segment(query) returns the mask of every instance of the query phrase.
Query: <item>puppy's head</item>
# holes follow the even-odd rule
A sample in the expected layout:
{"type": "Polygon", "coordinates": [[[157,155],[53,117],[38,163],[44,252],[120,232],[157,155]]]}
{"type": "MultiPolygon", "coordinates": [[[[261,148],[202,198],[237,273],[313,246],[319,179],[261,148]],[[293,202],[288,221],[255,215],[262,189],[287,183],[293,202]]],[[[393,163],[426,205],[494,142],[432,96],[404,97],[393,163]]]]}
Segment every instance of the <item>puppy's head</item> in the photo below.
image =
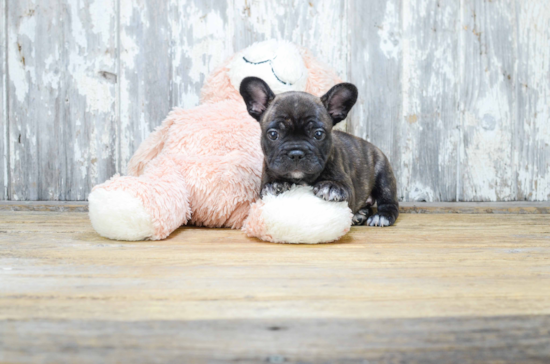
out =
{"type": "Polygon", "coordinates": [[[240,92],[246,104],[249,114],[261,123],[262,137],[261,142],[269,175],[274,178],[286,179],[295,182],[303,181],[307,183],[314,181],[324,169],[327,160],[332,150],[332,127],[344,119],[357,100],[357,89],[354,85],[347,83],[342,83],[333,87],[324,95],[320,98],[304,92],[286,92],[275,96],[267,84],[259,78],[253,77],[247,77],[241,82],[240,92]]]}

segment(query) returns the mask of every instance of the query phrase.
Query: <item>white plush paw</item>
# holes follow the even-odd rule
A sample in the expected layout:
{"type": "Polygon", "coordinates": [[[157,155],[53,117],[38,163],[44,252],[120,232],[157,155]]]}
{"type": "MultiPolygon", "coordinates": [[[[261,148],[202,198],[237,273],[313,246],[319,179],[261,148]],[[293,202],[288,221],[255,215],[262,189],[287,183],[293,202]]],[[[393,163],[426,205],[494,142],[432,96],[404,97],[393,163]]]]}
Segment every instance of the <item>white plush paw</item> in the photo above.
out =
{"type": "Polygon", "coordinates": [[[382,227],[391,225],[390,224],[390,220],[382,215],[376,214],[368,218],[366,225],[371,226],[378,226],[382,227]]]}
{"type": "Polygon", "coordinates": [[[152,237],[155,232],[151,217],[144,207],[141,200],[124,191],[108,191],[104,189],[97,189],[89,195],[89,215],[92,225],[99,235],[110,239],[130,241],[144,240],[152,237]]]}
{"type": "Polygon", "coordinates": [[[262,200],[261,217],[255,219],[260,222],[263,233],[260,237],[269,237],[268,241],[286,243],[296,243],[315,244],[335,241],[349,231],[351,225],[352,213],[346,202],[329,202],[314,196],[312,186],[294,186],[288,191],[279,195],[268,194],[262,200]]]}

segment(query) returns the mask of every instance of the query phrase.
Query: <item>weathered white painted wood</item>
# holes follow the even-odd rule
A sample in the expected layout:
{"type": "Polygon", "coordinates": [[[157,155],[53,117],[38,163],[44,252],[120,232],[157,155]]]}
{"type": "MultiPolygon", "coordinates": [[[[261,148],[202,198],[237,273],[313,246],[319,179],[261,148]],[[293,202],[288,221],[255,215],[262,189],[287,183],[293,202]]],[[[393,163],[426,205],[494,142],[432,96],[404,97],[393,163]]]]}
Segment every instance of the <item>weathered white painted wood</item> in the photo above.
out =
{"type": "Polygon", "coordinates": [[[171,92],[170,88],[172,76],[171,46],[170,7],[166,1],[131,0],[120,0],[120,112],[119,169],[125,174],[127,162],[141,143],[150,133],[166,116],[172,107],[171,92]]]}
{"type": "Polygon", "coordinates": [[[9,179],[8,170],[8,151],[7,147],[8,133],[7,102],[6,84],[7,80],[6,69],[6,26],[7,0],[1,0],[0,3],[0,200],[4,200],[8,199],[8,183],[9,179]]]}
{"type": "Polygon", "coordinates": [[[191,108],[199,104],[200,92],[206,78],[211,72],[235,52],[234,45],[234,7],[231,1],[203,0],[170,0],[168,22],[169,20],[171,35],[171,102],[173,107],[191,108]]]}
{"type": "Polygon", "coordinates": [[[459,138],[456,88],[460,81],[458,77],[458,30],[460,15],[460,3],[453,1],[425,0],[403,0],[403,40],[402,107],[403,117],[398,119],[394,127],[400,131],[396,138],[395,154],[402,155],[398,178],[402,199],[406,201],[456,201],[457,155],[459,138]]]}
{"type": "Polygon", "coordinates": [[[271,38],[290,40],[311,50],[318,57],[337,70],[343,79],[358,84],[361,98],[347,123],[347,130],[372,141],[388,155],[398,178],[400,199],[439,201],[549,200],[550,194],[550,6],[545,0],[519,1],[356,0],[274,1],[228,0],[171,0],[163,2],[148,0],[0,0],[0,66],[1,78],[0,199],[27,200],[84,200],[92,186],[125,169],[133,152],[174,106],[193,107],[199,103],[199,92],[207,75],[228,56],[254,42],[271,38]]]}
{"type": "Polygon", "coordinates": [[[516,75],[514,57],[516,50],[514,35],[516,25],[512,1],[483,1],[465,0],[462,5],[462,21],[460,53],[460,106],[462,135],[459,172],[460,180],[458,199],[465,201],[506,201],[515,199],[516,177],[513,172],[513,131],[517,118],[516,110],[517,102],[514,85],[516,75]]]}
{"type": "Polygon", "coordinates": [[[40,7],[33,0],[14,1],[8,0],[8,61],[9,113],[10,133],[8,142],[10,150],[11,187],[10,196],[13,200],[64,199],[59,194],[67,189],[66,180],[62,181],[67,167],[63,136],[64,127],[63,118],[65,103],[60,86],[65,69],[63,54],[64,47],[60,20],[62,15],[58,3],[53,3],[48,6],[40,7]],[[43,166],[42,162],[51,162],[50,166],[43,166]]]}
{"type": "MultiPolygon", "coordinates": [[[[359,97],[348,122],[348,131],[370,141],[383,151],[390,160],[397,178],[400,182],[403,168],[401,160],[403,156],[399,146],[402,125],[401,121],[402,117],[402,23],[401,19],[402,7],[402,1],[396,0],[370,2],[360,0],[354,0],[350,2],[349,14],[351,27],[350,36],[350,80],[358,87],[359,97]]],[[[403,196],[407,188],[407,184],[399,184],[399,198],[403,196]]]]}
{"type": "Polygon", "coordinates": [[[116,34],[115,27],[116,11],[115,0],[56,1],[8,0],[8,40],[10,151],[11,189],[9,198],[17,200],[84,200],[93,185],[105,180],[115,172],[114,153],[116,125],[115,105],[116,87],[116,34]]]}
{"type": "Polygon", "coordinates": [[[139,1],[121,0],[121,61],[120,107],[121,111],[120,158],[120,170],[125,173],[127,163],[137,148],[155,127],[159,125],[173,107],[190,108],[199,105],[200,91],[207,76],[227,58],[234,53],[233,43],[234,37],[232,16],[233,10],[232,3],[213,0],[172,0],[158,5],[150,1],[139,1]]]}
{"type": "Polygon", "coordinates": [[[521,1],[516,3],[517,30],[515,36],[517,47],[517,73],[515,81],[515,88],[517,95],[518,113],[514,131],[515,163],[517,178],[517,199],[541,201],[550,200],[550,3],[546,1],[521,1]]]}

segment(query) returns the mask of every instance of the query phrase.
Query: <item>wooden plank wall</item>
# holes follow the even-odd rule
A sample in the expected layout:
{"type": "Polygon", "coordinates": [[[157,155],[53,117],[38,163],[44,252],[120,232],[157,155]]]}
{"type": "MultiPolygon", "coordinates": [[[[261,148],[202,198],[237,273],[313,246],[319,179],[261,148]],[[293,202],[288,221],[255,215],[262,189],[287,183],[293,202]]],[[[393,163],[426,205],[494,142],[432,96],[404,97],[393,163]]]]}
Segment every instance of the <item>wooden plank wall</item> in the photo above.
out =
{"type": "Polygon", "coordinates": [[[391,159],[399,184],[399,198],[404,201],[468,201],[549,200],[550,190],[550,4],[545,0],[459,0],[283,0],[277,1],[231,0],[0,0],[0,67],[1,77],[0,200],[85,200],[92,186],[124,170],[134,151],[174,106],[192,107],[198,104],[200,88],[209,72],[231,54],[256,41],[273,38],[290,40],[311,49],[318,57],[336,69],[343,78],[359,85],[360,99],[346,125],[348,130],[377,144],[391,159]]]}
{"type": "Polygon", "coordinates": [[[0,6],[1,10],[0,17],[0,96],[0,177],[0,200],[5,200],[8,196],[8,172],[9,166],[7,158],[8,158],[8,146],[7,142],[8,138],[7,111],[7,95],[6,91],[7,87],[7,64],[6,53],[7,37],[6,39],[7,0],[0,0],[0,6]]]}

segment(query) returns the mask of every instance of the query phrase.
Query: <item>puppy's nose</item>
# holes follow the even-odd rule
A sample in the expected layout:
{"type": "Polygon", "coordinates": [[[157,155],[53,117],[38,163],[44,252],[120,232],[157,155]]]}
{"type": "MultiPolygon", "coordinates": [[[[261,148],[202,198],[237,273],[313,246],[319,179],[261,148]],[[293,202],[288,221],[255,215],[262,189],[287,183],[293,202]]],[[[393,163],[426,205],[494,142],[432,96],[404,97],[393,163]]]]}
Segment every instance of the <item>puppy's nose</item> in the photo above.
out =
{"type": "Polygon", "coordinates": [[[288,156],[291,160],[296,161],[303,159],[305,157],[305,153],[303,151],[299,150],[291,150],[288,154],[288,156]]]}

